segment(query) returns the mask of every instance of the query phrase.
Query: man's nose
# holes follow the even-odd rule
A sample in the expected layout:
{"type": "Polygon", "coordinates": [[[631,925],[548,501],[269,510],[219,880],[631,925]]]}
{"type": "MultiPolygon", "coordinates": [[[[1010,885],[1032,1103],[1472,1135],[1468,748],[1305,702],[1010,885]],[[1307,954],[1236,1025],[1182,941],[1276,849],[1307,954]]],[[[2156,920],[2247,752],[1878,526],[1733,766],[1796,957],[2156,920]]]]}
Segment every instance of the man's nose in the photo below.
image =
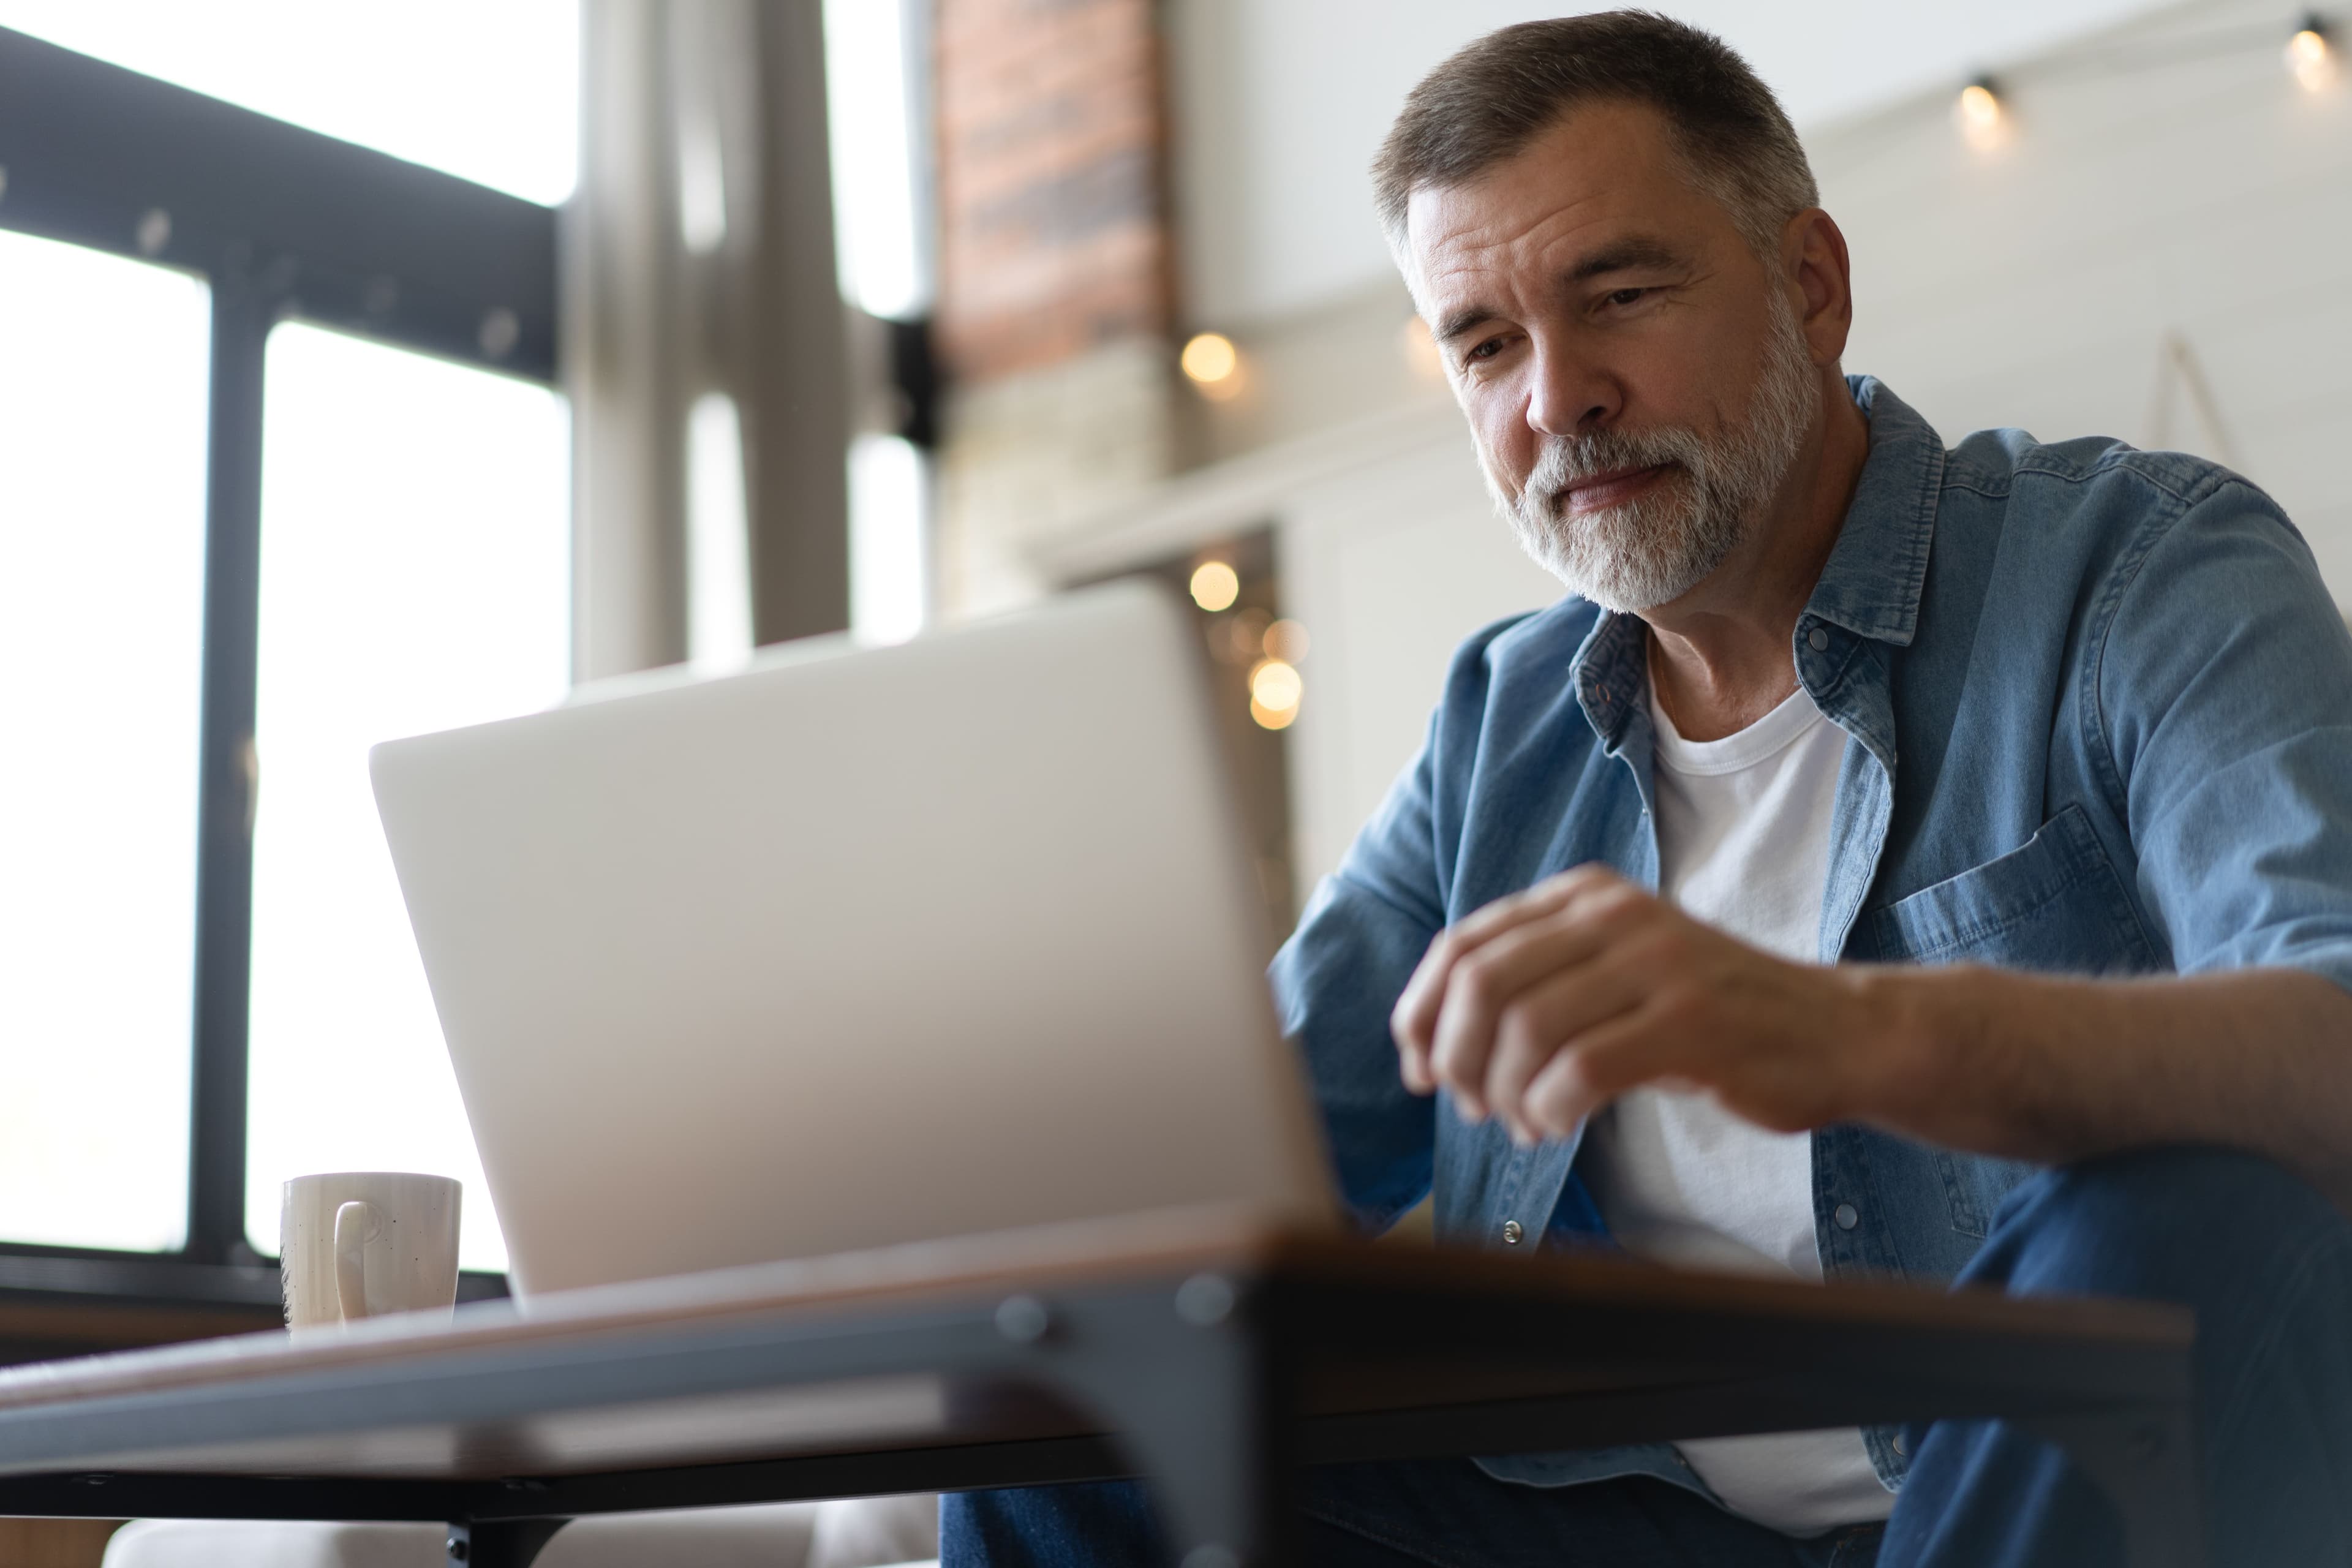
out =
{"type": "Polygon", "coordinates": [[[1549,437],[1574,437],[1611,424],[1622,403],[1622,390],[1602,368],[1564,343],[1537,339],[1526,417],[1529,428],[1549,437]]]}

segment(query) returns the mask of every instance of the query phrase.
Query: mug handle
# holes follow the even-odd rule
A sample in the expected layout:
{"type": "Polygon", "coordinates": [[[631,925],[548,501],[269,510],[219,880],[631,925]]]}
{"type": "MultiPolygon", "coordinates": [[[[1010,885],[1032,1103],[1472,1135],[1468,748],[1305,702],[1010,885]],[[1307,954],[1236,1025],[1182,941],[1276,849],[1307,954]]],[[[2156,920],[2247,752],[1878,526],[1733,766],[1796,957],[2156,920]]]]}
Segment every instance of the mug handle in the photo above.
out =
{"type": "Polygon", "coordinates": [[[375,1213],[368,1204],[357,1200],[342,1203],[336,1211],[333,1227],[333,1245],[337,1289],[341,1317],[347,1321],[358,1321],[369,1315],[365,1299],[365,1243],[381,1230],[375,1213]]]}

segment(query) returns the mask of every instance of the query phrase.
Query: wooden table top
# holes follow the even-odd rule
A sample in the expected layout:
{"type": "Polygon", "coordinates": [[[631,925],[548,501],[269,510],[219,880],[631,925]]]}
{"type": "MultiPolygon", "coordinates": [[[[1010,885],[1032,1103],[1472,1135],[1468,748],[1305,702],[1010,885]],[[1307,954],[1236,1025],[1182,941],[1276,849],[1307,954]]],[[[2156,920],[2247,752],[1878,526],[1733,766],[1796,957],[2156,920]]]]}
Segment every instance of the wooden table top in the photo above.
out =
{"type": "Polygon", "coordinates": [[[1066,1409],[988,1395],[975,1384],[859,1348],[889,1324],[932,1325],[938,1333],[984,1334],[1004,1299],[1169,1287],[1200,1275],[1298,1292],[1330,1332],[1297,1335],[1302,1357],[1328,1363],[1305,1383],[1307,1405],[1328,1414],[1676,1385],[1674,1345],[1751,1344],[1717,1356],[1711,1377],[1758,1376],[1790,1347],[1833,1347],[1845,1381],[1953,1355],[2059,1380],[2104,1355],[2184,1359],[2192,1329],[2186,1312],[2135,1302],[2006,1299],[1893,1285],[1821,1285],[1675,1272],[1618,1259],[1381,1245],[1229,1212],[1188,1211],[1055,1226],[478,1304],[295,1336],[277,1331],[0,1371],[0,1476],[102,1471],[470,1479],[720,1463],[782,1455],[1100,1430],[1066,1409]],[[1595,1341],[1548,1373],[1521,1351],[1486,1356],[1481,1323],[1519,1322],[1576,1322],[1595,1341]],[[1406,1342],[1374,1342],[1358,1331],[1359,1311],[1407,1312],[1406,1342]],[[1610,1342],[1635,1343],[1612,1371],[1610,1342]]]}
{"type": "Polygon", "coordinates": [[[1667,1269],[1607,1258],[1376,1244],[1224,1211],[1172,1211],[1111,1221],[1090,1221],[561,1292],[468,1304],[449,1314],[399,1314],[348,1327],[298,1334],[275,1330],[163,1347],[0,1369],[0,1412],[153,1391],[215,1386],[291,1373],[391,1365],[482,1350],[619,1338],[636,1332],[754,1319],[832,1318],[931,1301],[973,1300],[1207,1272],[1243,1277],[1277,1275],[1345,1287],[1438,1289],[1465,1295],[1629,1305],[1823,1322],[1954,1329],[2171,1346],[2188,1342],[2186,1313],[2162,1305],[2108,1300],[2013,1299],[1989,1292],[1948,1292],[1895,1283],[1822,1285],[1667,1269]]]}

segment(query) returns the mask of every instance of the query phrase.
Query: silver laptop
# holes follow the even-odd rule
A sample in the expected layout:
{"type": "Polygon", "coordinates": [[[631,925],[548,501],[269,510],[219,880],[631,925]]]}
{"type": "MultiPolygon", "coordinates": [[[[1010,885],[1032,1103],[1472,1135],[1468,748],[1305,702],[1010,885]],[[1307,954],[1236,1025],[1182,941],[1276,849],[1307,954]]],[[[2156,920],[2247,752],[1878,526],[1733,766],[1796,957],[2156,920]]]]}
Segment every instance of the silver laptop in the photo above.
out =
{"type": "Polygon", "coordinates": [[[1142,1210],[1234,1203],[1312,1222],[1333,1212],[1307,1088],[1271,1017],[1261,908],[1220,773],[1190,617],[1156,588],[1124,584],[1066,597],[1034,612],[873,650],[835,639],[790,647],[724,679],[631,678],[540,715],[383,744],[371,757],[378,805],[520,1289],[533,1292],[1142,1210]]]}

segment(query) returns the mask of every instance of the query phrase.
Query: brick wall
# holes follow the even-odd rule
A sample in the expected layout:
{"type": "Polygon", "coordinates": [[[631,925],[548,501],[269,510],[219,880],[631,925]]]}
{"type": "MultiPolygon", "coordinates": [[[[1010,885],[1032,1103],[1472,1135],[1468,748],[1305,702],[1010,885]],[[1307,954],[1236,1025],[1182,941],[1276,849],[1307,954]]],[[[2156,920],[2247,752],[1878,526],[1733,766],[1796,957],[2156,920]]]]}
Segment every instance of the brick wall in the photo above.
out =
{"type": "Polygon", "coordinates": [[[937,318],[943,353],[960,380],[974,384],[1064,363],[1107,342],[1165,335],[1170,317],[1169,243],[1162,211],[1163,121],[1160,107],[1159,41],[1150,0],[940,0],[937,14],[940,290],[937,318]]]}
{"type": "Polygon", "coordinates": [[[950,616],[1017,603],[1040,590],[1024,560],[1027,548],[1072,519],[1148,487],[1172,469],[1174,392],[1170,377],[1171,253],[1165,213],[1161,50],[1153,0],[937,0],[934,78],[940,274],[936,337],[950,376],[937,538],[939,605],[950,616]]]}

